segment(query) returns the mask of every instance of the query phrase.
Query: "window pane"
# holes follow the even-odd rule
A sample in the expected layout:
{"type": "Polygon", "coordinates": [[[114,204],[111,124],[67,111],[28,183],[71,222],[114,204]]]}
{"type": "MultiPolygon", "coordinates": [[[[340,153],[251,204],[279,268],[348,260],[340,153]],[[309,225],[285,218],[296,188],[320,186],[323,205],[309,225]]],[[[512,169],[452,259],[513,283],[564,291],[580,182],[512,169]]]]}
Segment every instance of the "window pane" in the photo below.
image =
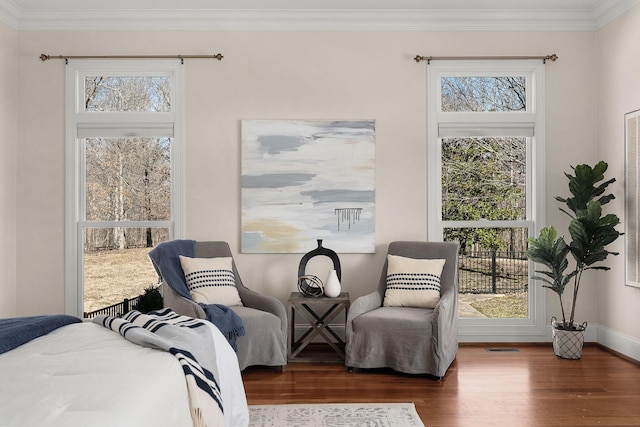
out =
{"type": "Polygon", "coordinates": [[[503,138],[446,138],[441,140],[442,148],[442,220],[515,220],[526,219],[526,138],[505,137],[503,138]]]}
{"type": "Polygon", "coordinates": [[[502,77],[441,77],[442,112],[501,112],[526,111],[526,78],[522,76],[506,76],[502,77]]]}
{"type": "Polygon", "coordinates": [[[100,112],[171,112],[170,85],[170,78],[165,76],[86,76],[85,81],[85,111],[100,112]]]}
{"type": "Polygon", "coordinates": [[[170,220],[171,190],[170,138],[114,138],[110,139],[100,138],[86,138],[85,142],[86,160],[86,219],[90,221],[111,221],[170,220]]]}
{"type": "Polygon", "coordinates": [[[459,265],[460,317],[513,318],[528,318],[528,261],[525,254],[528,232],[526,228],[445,228],[445,241],[458,242],[460,246],[459,265]]]}
{"type": "Polygon", "coordinates": [[[169,239],[169,230],[165,228],[86,228],[84,232],[84,313],[100,309],[113,304],[122,303],[125,298],[132,299],[143,293],[145,288],[157,284],[157,275],[148,257],[149,251],[158,244],[169,239]]]}

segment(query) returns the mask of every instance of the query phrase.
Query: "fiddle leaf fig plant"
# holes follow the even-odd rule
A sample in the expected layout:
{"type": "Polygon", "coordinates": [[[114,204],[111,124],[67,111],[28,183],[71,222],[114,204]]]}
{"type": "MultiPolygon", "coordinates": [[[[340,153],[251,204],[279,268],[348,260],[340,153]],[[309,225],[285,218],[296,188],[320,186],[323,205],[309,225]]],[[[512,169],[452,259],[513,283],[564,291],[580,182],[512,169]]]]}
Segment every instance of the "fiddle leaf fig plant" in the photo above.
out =
{"type": "Polygon", "coordinates": [[[551,290],[557,294],[559,298],[563,321],[565,320],[564,306],[562,297],[566,286],[577,273],[576,269],[568,273],[566,271],[569,265],[567,257],[570,250],[563,237],[557,237],[556,228],[549,226],[542,229],[538,238],[530,238],[527,253],[528,258],[539,264],[546,266],[548,270],[537,270],[535,271],[543,276],[535,275],[531,278],[545,282],[542,286],[551,290]]]}
{"type": "Polygon", "coordinates": [[[601,161],[593,167],[583,164],[573,167],[574,174],[564,173],[569,181],[569,190],[573,197],[566,198],[555,196],[556,200],[565,204],[566,208],[558,208],[572,219],[568,228],[571,242],[567,244],[563,236],[558,237],[556,229],[552,226],[544,227],[537,238],[529,238],[527,253],[528,258],[537,263],[545,266],[547,270],[537,270],[532,278],[544,282],[543,286],[555,292],[559,297],[562,314],[562,323],[557,325],[559,329],[576,330],[575,313],[577,299],[583,273],[588,270],[610,270],[606,265],[597,264],[606,260],[609,255],[619,255],[605,248],[623,234],[614,229],[621,222],[615,214],[603,215],[602,206],[615,198],[614,194],[604,194],[608,185],[616,182],[615,178],[602,182],[608,166],[607,162],[601,161]],[[566,287],[572,280],[573,284],[570,315],[567,319],[563,302],[563,295],[566,287]],[[569,271],[569,254],[571,254],[573,269],[569,271]]]}

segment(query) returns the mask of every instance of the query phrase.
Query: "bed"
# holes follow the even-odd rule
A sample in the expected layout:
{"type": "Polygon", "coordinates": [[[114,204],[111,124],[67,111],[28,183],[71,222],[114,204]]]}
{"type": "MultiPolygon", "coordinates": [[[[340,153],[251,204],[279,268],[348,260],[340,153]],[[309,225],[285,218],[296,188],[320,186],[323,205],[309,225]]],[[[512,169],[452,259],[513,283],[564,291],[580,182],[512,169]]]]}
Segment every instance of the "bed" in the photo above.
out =
{"type": "MultiPolygon", "coordinates": [[[[171,353],[138,345],[102,325],[90,322],[80,322],[63,326],[0,355],[0,426],[83,426],[188,427],[193,425],[189,395],[182,364],[171,353]]],[[[215,346],[215,361],[217,380],[222,398],[224,426],[248,426],[248,409],[236,355],[227,341],[216,327],[206,322],[215,346]]]]}

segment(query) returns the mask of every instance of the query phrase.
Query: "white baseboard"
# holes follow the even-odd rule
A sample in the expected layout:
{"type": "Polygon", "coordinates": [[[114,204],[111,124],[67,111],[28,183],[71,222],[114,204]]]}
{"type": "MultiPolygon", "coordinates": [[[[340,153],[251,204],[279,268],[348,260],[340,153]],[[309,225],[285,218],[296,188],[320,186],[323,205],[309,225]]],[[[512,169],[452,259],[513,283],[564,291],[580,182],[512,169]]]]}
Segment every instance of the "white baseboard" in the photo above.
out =
{"type": "Polygon", "coordinates": [[[601,345],[617,352],[636,361],[640,362],[640,340],[622,333],[616,331],[601,325],[596,325],[596,342],[601,345]]]}

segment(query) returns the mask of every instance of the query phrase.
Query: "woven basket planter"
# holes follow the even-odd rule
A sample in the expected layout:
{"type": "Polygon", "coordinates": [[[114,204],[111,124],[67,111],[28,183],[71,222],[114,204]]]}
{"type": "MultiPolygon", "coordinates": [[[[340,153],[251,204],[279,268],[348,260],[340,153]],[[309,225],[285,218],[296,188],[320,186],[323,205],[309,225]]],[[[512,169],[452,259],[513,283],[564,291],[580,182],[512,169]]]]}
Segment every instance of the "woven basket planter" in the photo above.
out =
{"type": "Polygon", "coordinates": [[[555,355],[561,358],[568,359],[580,359],[582,356],[582,352],[584,341],[584,332],[587,326],[586,321],[581,325],[575,325],[575,330],[570,330],[558,329],[558,325],[560,325],[554,317],[551,323],[552,327],[553,347],[555,355]]]}

